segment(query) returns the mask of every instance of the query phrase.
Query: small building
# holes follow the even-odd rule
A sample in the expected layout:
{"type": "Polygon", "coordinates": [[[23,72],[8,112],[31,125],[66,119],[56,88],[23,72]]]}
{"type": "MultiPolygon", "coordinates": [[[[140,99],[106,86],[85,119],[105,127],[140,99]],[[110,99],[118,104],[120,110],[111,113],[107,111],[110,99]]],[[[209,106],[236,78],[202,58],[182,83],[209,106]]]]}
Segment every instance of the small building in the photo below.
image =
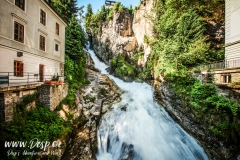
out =
{"type": "Polygon", "coordinates": [[[64,21],[54,10],[50,5],[47,0],[0,0],[0,121],[11,121],[13,113],[13,109],[14,105],[22,96],[33,93],[35,91],[41,86],[46,90],[39,88],[45,92],[41,95],[46,102],[46,107],[53,111],[53,106],[60,101],[66,96],[68,88],[66,84],[54,87],[59,89],[59,94],[56,88],[53,93],[51,86],[46,86],[42,85],[45,80],[50,80],[55,75],[60,76],[62,81],[64,76],[65,44],[65,28],[67,25],[64,21]]]}
{"type": "MultiPolygon", "coordinates": [[[[225,60],[221,62],[214,63],[198,66],[199,69],[202,70],[201,73],[204,77],[209,77],[209,75],[213,77],[213,80],[215,84],[226,85],[229,83],[240,83],[240,28],[239,30],[240,22],[240,1],[238,0],[226,0],[225,3],[225,60]]],[[[203,79],[205,78],[200,78],[203,79]]]]}
{"type": "Polygon", "coordinates": [[[226,0],[225,4],[226,10],[225,8],[226,13],[225,18],[225,29],[225,54],[226,68],[235,68],[239,67],[240,68],[240,27],[240,1],[238,0],[226,0]]]}
{"type": "Polygon", "coordinates": [[[109,0],[105,0],[105,6],[107,7],[111,7],[117,2],[109,0]]]}
{"type": "Polygon", "coordinates": [[[215,78],[215,82],[219,84],[225,84],[237,82],[240,82],[240,28],[239,30],[240,22],[240,1],[238,0],[226,0],[225,3],[225,55],[224,68],[223,70],[215,71],[216,74],[215,78]]]}

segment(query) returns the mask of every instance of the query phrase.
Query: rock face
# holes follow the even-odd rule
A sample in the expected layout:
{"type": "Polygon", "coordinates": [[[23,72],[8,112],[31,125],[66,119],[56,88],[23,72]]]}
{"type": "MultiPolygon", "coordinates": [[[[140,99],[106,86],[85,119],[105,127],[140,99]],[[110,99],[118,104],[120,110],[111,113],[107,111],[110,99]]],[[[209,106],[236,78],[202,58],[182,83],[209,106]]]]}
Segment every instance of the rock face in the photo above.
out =
{"type": "Polygon", "coordinates": [[[150,39],[153,37],[153,33],[152,29],[153,25],[152,20],[154,18],[154,14],[151,10],[153,6],[154,0],[145,0],[139,7],[139,9],[135,11],[133,21],[133,31],[139,45],[139,46],[143,46],[144,50],[144,58],[141,62],[139,59],[139,62],[143,67],[147,61],[147,58],[151,52],[151,49],[149,45],[145,43],[144,42],[144,36],[150,39]]]}
{"type": "Polygon", "coordinates": [[[90,84],[83,86],[78,92],[76,96],[76,102],[75,102],[80,114],[78,119],[79,123],[75,128],[73,132],[72,138],[67,149],[62,158],[67,160],[70,159],[96,159],[97,145],[97,126],[102,114],[106,113],[111,106],[115,103],[119,102],[121,99],[121,95],[122,91],[106,76],[97,71],[93,67],[92,61],[89,56],[87,59],[87,64],[90,69],[86,69],[87,78],[90,82],[90,84]]]}
{"type": "Polygon", "coordinates": [[[207,128],[211,127],[203,121],[199,122],[197,122],[196,119],[188,106],[186,106],[180,101],[178,97],[175,93],[169,86],[167,82],[163,82],[161,85],[155,86],[155,97],[158,102],[159,103],[163,106],[174,119],[176,121],[186,130],[196,138],[197,138],[205,149],[206,152],[210,159],[217,160],[224,159],[228,159],[233,157],[237,155],[231,155],[232,152],[233,154],[233,146],[229,145],[225,141],[214,136],[212,132],[207,128]]]}
{"type": "Polygon", "coordinates": [[[138,65],[143,67],[151,50],[149,46],[144,43],[144,36],[148,37],[152,37],[152,25],[150,20],[151,10],[153,4],[153,0],[146,0],[144,3],[140,5],[138,10],[135,11],[134,16],[127,11],[120,13],[115,13],[112,20],[111,19],[108,23],[104,23],[101,27],[101,31],[99,35],[92,40],[93,44],[93,48],[95,52],[105,63],[109,64],[109,60],[118,55],[118,54],[122,54],[131,58],[135,54],[134,50],[138,49],[143,46],[144,54],[144,59],[138,59],[138,65]]]}

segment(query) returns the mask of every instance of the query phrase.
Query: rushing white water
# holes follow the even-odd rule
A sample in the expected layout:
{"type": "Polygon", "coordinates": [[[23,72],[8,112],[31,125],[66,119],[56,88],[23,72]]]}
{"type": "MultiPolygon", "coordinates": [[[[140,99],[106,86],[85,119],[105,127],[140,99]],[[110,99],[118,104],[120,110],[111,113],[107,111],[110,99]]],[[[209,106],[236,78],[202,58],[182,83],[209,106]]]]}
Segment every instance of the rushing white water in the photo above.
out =
{"type": "MultiPolygon", "coordinates": [[[[189,135],[176,123],[172,119],[167,112],[154,101],[153,96],[153,90],[151,86],[145,83],[137,83],[135,82],[127,83],[115,77],[108,75],[124,92],[122,96],[122,101],[119,103],[114,105],[112,110],[108,112],[103,116],[98,129],[98,150],[97,159],[100,160],[195,160],[204,160],[208,159],[204,151],[195,139],[189,135]]],[[[102,73],[107,74],[109,73],[105,70],[108,66],[98,60],[93,51],[89,50],[90,53],[95,63],[95,67],[101,70],[102,73]]]]}

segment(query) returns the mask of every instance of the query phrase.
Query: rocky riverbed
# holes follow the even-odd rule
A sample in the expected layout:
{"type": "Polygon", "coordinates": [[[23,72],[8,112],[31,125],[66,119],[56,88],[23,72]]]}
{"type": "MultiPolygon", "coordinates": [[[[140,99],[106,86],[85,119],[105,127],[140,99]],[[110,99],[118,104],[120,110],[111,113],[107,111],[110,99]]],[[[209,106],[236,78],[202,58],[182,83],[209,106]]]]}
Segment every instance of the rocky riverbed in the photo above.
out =
{"type": "Polygon", "coordinates": [[[62,159],[89,159],[87,160],[95,159],[97,151],[97,131],[98,123],[102,115],[108,111],[111,108],[112,104],[119,102],[121,99],[121,94],[122,92],[114,82],[105,75],[101,73],[93,67],[93,63],[90,57],[88,55],[87,60],[88,69],[86,69],[87,78],[91,83],[83,86],[77,93],[76,98],[76,108],[78,108],[75,113],[77,115],[79,123],[76,125],[66,151],[62,157],[62,159]]]}

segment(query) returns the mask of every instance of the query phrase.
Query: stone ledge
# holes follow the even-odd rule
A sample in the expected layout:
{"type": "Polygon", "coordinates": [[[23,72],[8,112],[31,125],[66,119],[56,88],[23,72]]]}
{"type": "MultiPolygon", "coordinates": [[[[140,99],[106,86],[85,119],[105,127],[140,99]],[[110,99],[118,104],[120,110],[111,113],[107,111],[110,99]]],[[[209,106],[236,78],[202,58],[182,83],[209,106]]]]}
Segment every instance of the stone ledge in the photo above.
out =
{"type": "Polygon", "coordinates": [[[3,86],[1,87],[0,85],[0,93],[8,91],[20,91],[25,90],[34,89],[42,85],[44,83],[42,82],[37,82],[39,83],[31,84],[22,85],[14,86],[3,86]]]}

